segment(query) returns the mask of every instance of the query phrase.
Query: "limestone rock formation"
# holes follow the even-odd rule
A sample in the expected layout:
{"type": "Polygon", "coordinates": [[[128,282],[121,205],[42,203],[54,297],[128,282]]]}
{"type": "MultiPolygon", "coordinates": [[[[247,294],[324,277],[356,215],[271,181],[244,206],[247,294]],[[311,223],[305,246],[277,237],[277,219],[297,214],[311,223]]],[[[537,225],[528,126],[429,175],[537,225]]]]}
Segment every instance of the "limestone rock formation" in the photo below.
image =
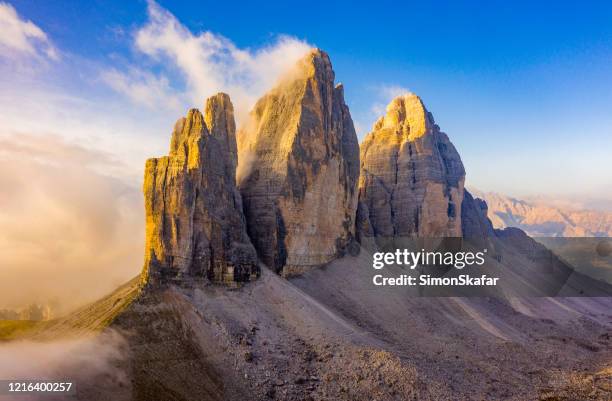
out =
{"type": "Polygon", "coordinates": [[[465,171],[459,155],[447,136],[439,128],[419,97],[413,94],[407,94],[396,98],[387,106],[386,115],[378,120],[361,145],[361,174],[359,182],[359,198],[360,202],[358,228],[361,236],[392,237],[460,237],[462,233],[461,226],[461,208],[463,197],[465,171]]]}
{"type": "Polygon", "coordinates": [[[321,50],[312,50],[270,91],[258,101],[251,112],[249,120],[240,131],[238,141],[239,157],[238,180],[243,199],[250,236],[263,262],[275,270],[284,274],[291,274],[326,263],[342,254],[353,239],[357,196],[357,183],[359,172],[359,145],[349,111],[344,101],[342,85],[334,86],[334,72],[328,55],[321,50]]]}
{"type": "Polygon", "coordinates": [[[240,194],[235,185],[236,147],[233,107],[227,94],[219,94],[207,100],[205,116],[198,109],[190,109],[186,117],[176,122],[172,136],[169,156],[146,160],[144,187],[146,218],[146,243],[143,279],[151,283],[188,278],[206,278],[211,281],[229,283],[248,281],[258,275],[256,252],[247,235],[240,194]]]}

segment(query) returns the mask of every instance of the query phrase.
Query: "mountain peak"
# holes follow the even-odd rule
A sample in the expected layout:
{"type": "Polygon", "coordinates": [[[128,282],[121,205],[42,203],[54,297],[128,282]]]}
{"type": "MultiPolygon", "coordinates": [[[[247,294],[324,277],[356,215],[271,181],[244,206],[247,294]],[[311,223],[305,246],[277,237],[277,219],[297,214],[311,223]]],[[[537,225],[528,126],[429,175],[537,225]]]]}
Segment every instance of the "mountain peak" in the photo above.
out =
{"type": "Polygon", "coordinates": [[[204,120],[202,113],[196,108],[192,108],[188,112],[186,116],[178,119],[175,124],[171,139],[170,151],[170,155],[186,159],[189,157],[189,150],[194,148],[189,144],[199,140],[200,137],[208,132],[204,120]]]}
{"type": "Polygon", "coordinates": [[[349,110],[344,101],[342,86],[334,86],[334,72],[328,55],[320,49],[313,49],[301,59],[279,84],[257,101],[245,126],[240,129],[238,144],[240,159],[239,187],[243,197],[249,233],[263,262],[278,272],[293,274],[331,261],[344,251],[351,242],[354,234],[354,222],[357,200],[357,185],[359,162],[358,142],[349,110]]]}
{"type": "Polygon", "coordinates": [[[459,155],[447,136],[439,130],[420,98],[416,94],[409,93],[394,98],[387,107],[385,116],[381,117],[364,140],[360,148],[361,173],[359,178],[360,208],[358,215],[359,230],[366,236],[376,235],[383,237],[403,236],[440,237],[459,237],[461,233],[461,209],[465,171],[459,155]]]}
{"type": "Polygon", "coordinates": [[[330,58],[327,53],[322,50],[317,48],[313,48],[297,61],[295,65],[290,69],[281,77],[279,85],[272,90],[286,90],[287,86],[291,86],[301,81],[311,79],[321,82],[330,82],[333,84],[335,77],[330,58]]]}
{"type": "Polygon", "coordinates": [[[307,59],[312,60],[314,64],[321,63],[325,64],[329,64],[331,67],[331,62],[329,56],[326,52],[319,48],[312,48],[307,54],[305,57],[307,59]]]}
{"type": "Polygon", "coordinates": [[[234,110],[233,105],[228,94],[221,92],[207,99],[205,106],[205,112],[204,119],[207,127],[211,135],[219,141],[224,151],[227,152],[229,163],[228,170],[234,177],[237,163],[236,126],[234,116],[234,110]]]}
{"type": "Polygon", "coordinates": [[[429,113],[420,97],[413,93],[407,93],[396,97],[386,106],[386,114],[375,123],[373,130],[390,129],[405,134],[410,140],[418,138],[430,132],[434,124],[432,115],[429,113]]]}

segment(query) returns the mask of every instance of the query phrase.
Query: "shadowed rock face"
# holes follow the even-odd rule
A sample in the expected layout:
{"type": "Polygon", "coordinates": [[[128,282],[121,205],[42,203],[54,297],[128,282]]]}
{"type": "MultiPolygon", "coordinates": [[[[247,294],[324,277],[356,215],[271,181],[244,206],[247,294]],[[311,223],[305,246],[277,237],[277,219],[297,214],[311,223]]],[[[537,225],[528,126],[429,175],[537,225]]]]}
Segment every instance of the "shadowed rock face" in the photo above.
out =
{"type": "Polygon", "coordinates": [[[173,131],[169,156],[146,160],[144,187],[146,218],[146,244],[143,280],[156,283],[169,279],[178,279],[192,277],[206,278],[212,281],[229,283],[247,281],[258,275],[257,258],[256,253],[247,235],[240,194],[235,185],[236,150],[235,129],[232,105],[227,94],[219,94],[207,100],[205,116],[196,109],[189,110],[187,116],[178,120],[173,131]]]}
{"type": "Polygon", "coordinates": [[[239,159],[238,180],[243,199],[249,234],[263,262],[278,272],[292,274],[326,263],[342,254],[353,239],[357,198],[357,183],[359,172],[359,146],[350,114],[345,102],[341,85],[334,86],[334,74],[328,55],[319,50],[313,50],[274,88],[257,102],[238,138],[239,159]]]}
{"type": "Polygon", "coordinates": [[[412,94],[396,97],[387,107],[386,115],[378,120],[361,145],[361,174],[359,182],[359,209],[358,228],[361,236],[392,237],[461,237],[461,208],[464,192],[465,171],[459,155],[448,138],[434,122],[433,117],[426,109],[420,98],[412,94]]]}
{"type": "Polygon", "coordinates": [[[495,236],[493,226],[487,216],[488,207],[486,202],[479,198],[475,198],[465,189],[461,212],[462,220],[462,229],[463,237],[470,239],[486,238],[495,236]]]}

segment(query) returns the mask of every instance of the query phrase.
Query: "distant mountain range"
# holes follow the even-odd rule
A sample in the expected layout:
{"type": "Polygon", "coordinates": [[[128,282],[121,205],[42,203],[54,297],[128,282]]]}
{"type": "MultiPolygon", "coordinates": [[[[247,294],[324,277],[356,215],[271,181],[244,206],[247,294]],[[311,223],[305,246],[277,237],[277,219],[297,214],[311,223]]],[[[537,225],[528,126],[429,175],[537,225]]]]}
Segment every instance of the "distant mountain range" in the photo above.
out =
{"type": "Polygon", "coordinates": [[[537,200],[531,201],[518,199],[492,192],[484,192],[471,188],[470,191],[477,197],[485,200],[488,206],[488,216],[495,228],[516,227],[523,230],[532,237],[612,237],[612,212],[579,209],[568,206],[560,206],[544,200],[537,200]]]}

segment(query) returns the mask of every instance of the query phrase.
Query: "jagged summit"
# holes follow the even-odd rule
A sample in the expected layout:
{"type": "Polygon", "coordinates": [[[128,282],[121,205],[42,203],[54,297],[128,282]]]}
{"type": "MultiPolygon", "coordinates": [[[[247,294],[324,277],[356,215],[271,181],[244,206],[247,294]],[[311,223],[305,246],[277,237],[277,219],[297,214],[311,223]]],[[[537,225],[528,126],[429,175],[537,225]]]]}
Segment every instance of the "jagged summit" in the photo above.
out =
{"type": "Polygon", "coordinates": [[[410,140],[413,140],[431,132],[435,124],[433,117],[427,110],[420,97],[412,93],[407,93],[393,99],[387,106],[385,116],[380,117],[373,126],[373,131],[379,131],[382,129],[390,129],[397,132],[398,130],[410,140]]]}
{"type": "Polygon", "coordinates": [[[153,284],[170,280],[179,280],[193,278],[205,278],[211,281],[229,283],[247,281],[258,275],[257,259],[255,251],[246,233],[241,197],[235,185],[236,147],[232,105],[227,94],[217,94],[207,100],[205,116],[197,109],[188,110],[187,116],[177,121],[172,135],[169,156],[147,160],[144,179],[146,227],[145,264],[143,271],[143,280],[153,284]]]}
{"type": "Polygon", "coordinates": [[[236,128],[233,105],[228,94],[223,93],[219,93],[206,100],[205,109],[205,122],[210,134],[217,138],[221,143],[223,151],[229,155],[229,161],[232,163],[227,167],[234,176],[237,165],[237,155],[236,128]]]}
{"type": "Polygon", "coordinates": [[[465,171],[459,155],[446,134],[441,131],[419,97],[414,94],[407,94],[394,98],[387,107],[386,114],[377,121],[362,143],[360,151],[361,172],[359,186],[360,195],[359,218],[359,230],[363,236],[394,237],[461,237],[461,209],[465,171]]]}
{"type": "Polygon", "coordinates": [[[327,81],[330,80],[333,82],[335,75],[329,55],[324,51],[318,48],[313,48],[305,54],[285,76],[286,80],[288,83],[300,77],[304,78],[315,77],[319,80],[327,81]]]}
{"type": "Polygon", "coordinates": [[[359,146],[349,110],[344,101],[342,86],[334,86],[335,75],[328,54],[318,49],[313,49],[272,89],[256,103],[245,126],[240,130],[238,142],[240,166],[238,184],[243,197],[249,232],[261,259],[274,270],[288,274],[326,263],[342,254],[353,239],[359,169],[359,146]]]}

